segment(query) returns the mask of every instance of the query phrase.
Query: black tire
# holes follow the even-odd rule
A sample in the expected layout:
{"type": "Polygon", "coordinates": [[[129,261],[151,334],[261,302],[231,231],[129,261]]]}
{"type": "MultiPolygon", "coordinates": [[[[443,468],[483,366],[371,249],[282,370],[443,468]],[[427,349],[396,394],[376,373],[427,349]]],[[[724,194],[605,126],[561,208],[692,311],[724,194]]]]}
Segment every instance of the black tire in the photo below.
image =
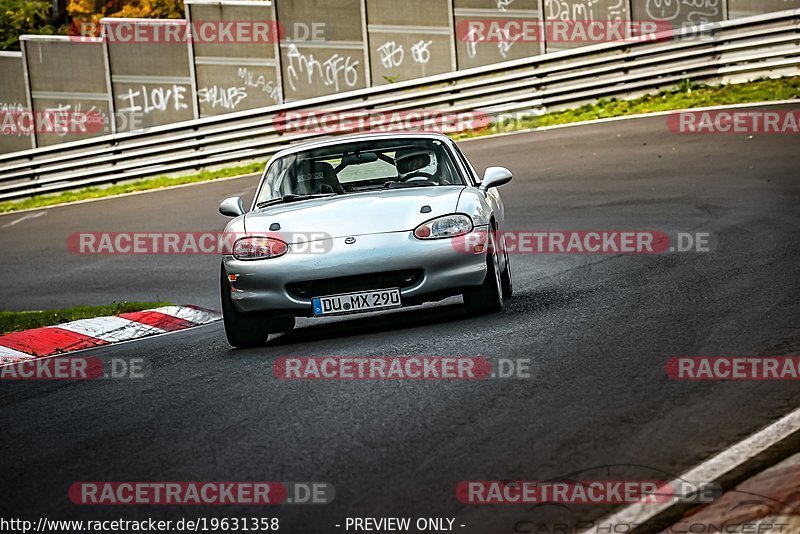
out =
{"type": "Polygon", "coordinates": [[[482,284],[476,287],[466,289],[463,293],[464,304],[466,311],[469,316],[473,316],[500,312],[504,309],[502,283],[497,256],[497,252],[492,233],[490,233],[490,240],[489,249],[487,255],[487,274],[482,284]]]}
{"type": "Polygon", "coordinates": [[[229,344],[236,348],[245,348],[265,346],[269,331],[269,316],[265,313],[242,313],[235,307],[230,294],[230,286],[223,266],[221,270],[221,300],[225,333],[229,344]]]}
{"type": "Polygon", "coordinates": [[[269,320],[268,333],[283,333],[288,332],[294,329],[296,322],[296,318],[293,316],[274,316],[269,320]]]}
{"type": "Polygon", "coordinates": [[[504,270],[501,274],[502,292],[502,297],[505,301],[513,296],[513,278],[509,256],[504,242],[503,247],[503,252],[506,266],[504,270]]]}

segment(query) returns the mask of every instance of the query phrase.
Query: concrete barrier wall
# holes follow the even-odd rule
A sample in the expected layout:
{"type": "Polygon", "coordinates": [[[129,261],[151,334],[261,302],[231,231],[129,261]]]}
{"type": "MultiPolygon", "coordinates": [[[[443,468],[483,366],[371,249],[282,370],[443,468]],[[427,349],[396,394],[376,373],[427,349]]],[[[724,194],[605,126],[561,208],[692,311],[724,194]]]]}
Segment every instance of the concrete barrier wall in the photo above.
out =
{"type": "Polygon", "coordinates": [[[543,41],[528,39],[516,39],[504,31],[495,32],[494,28],[505,28],[510,20],[522,27],[528,24],[540,26],[542,11],[542,0],[517,0],[510,5],[496,0],[454,0],[455,40],[458,68],[462,69],[480,66],[537,55],[544,52],[543,41]]]}
{"type": "MultiPolygon", "coordinates": [[[[590,41],[581,41],[582,33],[575,31],[568,31],[563,34],[556,31],[554,23],[561,21],[576,21],[575,29],[581,29],[586,27],[579,22],[598,21],[631,21],[631,9],[629,0],[544,0],[544,14],[547,24],[545,32],[546,50],[548,52],[571,49],[597,43],[590,41]]],[[[636,3],[643,4],[652,0],[632,0],[636,3]]],[[[678,2],[684,0],[656,0],[654,1],[678,2]]]]}
{"type": "Polygon", "coordinates": [[[362,0],[338,0],[334,2],[319,0],[278,0],[276,4],[276,15],[284,34],[280,47],[281,74],[285,101],[288,102],[363,88],[370,86],[368,59],[365,30],[366,22],[362,0]]]}
{"type": "Polygon", "coordinates": [[[43,123],[36,131],[36,146],[42,147],[112,133],[112,114],[103,42],[99,39],[73,40],[64,36],[24,36],[21,43],[26,63],[31,105],[34,112],[47,114],[58,123],[53,129],[43,123]]]}
{"type": "Polygon", "coordinates": [[[675,28],[679,28],[685,25],[694,25],[725,20],[728,0],[633,0],[632,7],[634,20],[651,20],[664,22],[669,24],[675,28]]]}
{"type": "Polygon", "coordinates": [[[2,120],[0,124],[0,153],[11,152],[33,148],[33,138],[19,127],[20,114],[29,108],[26,94],[22,54],[18,52],[0,52],[0,116],[2,120]]]}
{"type": "Polygon", "coordinates": [[[186,35],[187,21],[177,20],[101,19],[102,29],[108,52],[111,84],[115,111],[115,123],[117,132],[129,131],[198,118],[197,102],[190,48],[185,39],[176,36],[186,35]],[[128,39],[129,27],[133,22],[145,37],[138,39],[128,39]]]}
{"type": "Polygon", "coordinates": [[[366,0],[367,24],[372,82],[374,86],[454,71],[456,67],[452,5],[450,0],[403,0],[402,6],[395,0],[366,0]]]}
{"type": "Polygon", "coordinates": [[[579,30],[588,22],[621,22],[634,25],[647,21],[674,28],[800,7],[800,0],[402,0],[253,0],[186,0],[187,20],[102,19],[103,39],[32,36],[22,38],[23,54],[0,54],[0,106],[99,113],[104,119],[103,129],[81,134],[44,132],[27,139],[1,135],[0,153],[76,140],[88,135],[121,132],[311,98],[594,44],[598,39],[581,40],[577,31],[565,37],[553,29],[565,22],[579,30]],[[269,25],[270,39],[197,39],[191,30],[200,25],[226,25],[269,25]],[[164,39],[165,27],[192,38],[164,39]],[[139,38],[129,39],[132,29],[139,38]],[[517,34],[509,33],[510,22],[517,34]]]}
{"type": "Polygon", "coordinates": [[[207,33],[228,23],[231,31],[237,31],[240,24],[251,38],[245,42],[229,42],[225,39],[196,39],[192,43],[200,116],[203,117],[282,103],[282,93],[277,59],[278,37],[271,3],[255,1],[229,2],[214,1],[185,1],[187,20],[198,31],[208,26],[207,33]],[[261,24],[268,27],[268,38],[264,39],[250,30],[262,30],[261,24]]]}
{"type": "Polygon", "coordinates": [[[800,0],[728,0],[728,18],[731,19],[761,14],[777,11],[800,8],[800,0]]]}

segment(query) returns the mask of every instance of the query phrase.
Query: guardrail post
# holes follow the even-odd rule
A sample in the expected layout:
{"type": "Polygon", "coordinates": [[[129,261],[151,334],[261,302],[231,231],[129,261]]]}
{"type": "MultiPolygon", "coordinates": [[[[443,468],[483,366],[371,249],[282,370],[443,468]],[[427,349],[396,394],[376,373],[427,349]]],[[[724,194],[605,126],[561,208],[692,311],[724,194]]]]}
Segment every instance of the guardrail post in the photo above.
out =
{"type": "Polygon", "coordinates": [[[361,0],[360,6],[360,10],[364,56],[365,83],[367,87],[372,87],[371,64],[371,57],[368,36],[367,9],[366,0],[361,0]]]}
{"type": "Polygon", "coordinates": [[[108,41],[105,31],[105,27],[101,25],[101,34],[105,76],[108,96],[108,103],[110,116],[111,133],[116,134],[117,132],[117,123],[116,104],[113,91],[111,75],[110,60],[108,41]]]}
{"type": "Polygon", "coordinates": [[[283,104],[285,101],[285,96],[282,73],[283,69],[280,46],[280,42],[281,38],[280,33],[281,25],[278,19],[276,4],[277,0],[271,0],[270,4],[271,16],[274,27],[274,35],[277,39],[274,39],[274,53],[276,69],[276,83],[280,90],[279,104],[283,104]]]}
{"type": "Polygon", "coordinates": [[[450,28],[450,40],[451,62],[451,71],[455,71],[458,70],[457,59],[457,53],[456,46],[457,46],[455,33],[456,31],[454,5],[454,0],[447,0],[448,17],[450,28]]]}
{"type": "MultiPolygon", "coordinates": [[[[28,63],[26,51],[26,43],[24,40],[20,40],[20,48],[22,56],[22,64],[24,85],[27,107],[28,111],[32,113],[34,112],[33,107],[32,88],[31,87],[28,63]]],[[[30,135],[31,145],[34,149],[38,147],[38,143],[36,138],[35,127],[34,127],[30,135]]]]}
{"type": "MultiPolygon", "coordinates": [[[[541,29],[540,36],[540,53],[545,54],[547,50],[547,36],[546,13],[545,9],[546,9],[545,0],[538,0],[539,18],[539,24],[541,29]]],[[[629,2],[632,0],[628,0],[629,2]]]]}
{"type": "Polygon", "coordinates": [[[189,77],[191,81],[190,85],[192,94],[192,99],[194,103],[194,118],[197,119],[200,117],[200,104],[198,94],[198,87],[196,71],[194,48],[194,34],[192,28],[191,7],[191,3],[185,3],[185,17],[187,21],[187,32],[186,34],[188,39],[187,46],[187,50],[189,62],[189,77]]]}

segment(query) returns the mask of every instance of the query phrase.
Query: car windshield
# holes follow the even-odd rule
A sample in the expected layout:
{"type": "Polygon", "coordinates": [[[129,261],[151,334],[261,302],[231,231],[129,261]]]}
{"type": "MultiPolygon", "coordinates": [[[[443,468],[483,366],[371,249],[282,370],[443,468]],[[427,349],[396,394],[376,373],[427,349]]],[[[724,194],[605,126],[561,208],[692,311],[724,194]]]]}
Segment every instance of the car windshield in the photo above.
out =
{"type": "Polygon", "coordinates": [[[347,194],[373,190],[418,187],[463,185],[464,181],[457,170],[447,148],[441,140],[418,138],[414,139],[393,139],[364,141],[336,144],[291,154],[273,161],[268,170],[257,200],[257,206],[323,196],[347,194]]]}

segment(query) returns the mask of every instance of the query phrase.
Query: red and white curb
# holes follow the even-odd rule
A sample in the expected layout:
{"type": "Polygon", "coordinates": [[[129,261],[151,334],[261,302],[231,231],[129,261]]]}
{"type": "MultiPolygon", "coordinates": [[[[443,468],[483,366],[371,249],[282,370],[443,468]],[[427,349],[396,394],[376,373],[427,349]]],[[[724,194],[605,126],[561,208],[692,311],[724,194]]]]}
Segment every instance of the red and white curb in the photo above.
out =
{"type": "Polygon", "coordinates": [[[193,306],[166,306],[137,312],[125,313],[120,315],[78,320],[58,325],[10,333],[0,336],[0,365],[12,364],[37,358],[72,352],[184,329],[210,323],[221,319],[221,313],[193,306]]]}

